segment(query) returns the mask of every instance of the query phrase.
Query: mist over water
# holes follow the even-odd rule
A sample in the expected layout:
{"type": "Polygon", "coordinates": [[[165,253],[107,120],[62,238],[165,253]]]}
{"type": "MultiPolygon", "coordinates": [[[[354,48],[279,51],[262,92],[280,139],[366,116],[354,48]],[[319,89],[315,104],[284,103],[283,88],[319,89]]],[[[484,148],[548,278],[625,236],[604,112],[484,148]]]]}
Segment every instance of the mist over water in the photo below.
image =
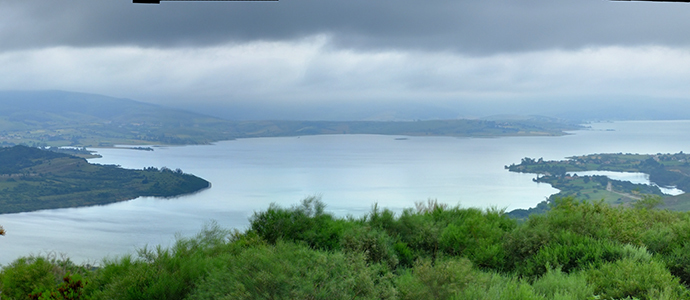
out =
{"type": "Polygon", "coordinates": [[[441,137],[409,137],[401,141],[395,136],[365,135],[333,135],[246,139],[219,142],[213,145],[169,147],[156,147],[154,152],[122,149],[96,149],[104,158],[89,160],[93,163],[120,165],[125,168],[163,167],[178,168],[209,180],[213,187],[196,194],[167,199],[145,197],[104,206],[40,211],[28,213],[0,215],[0,223],[9,233],[0,239],[0,264],[6,264],[20,256],[53,251],[66,254],[74,260],[96,262],[106,256],[115,256],[134,252],[137,247],[159,245],[168,246],[174,241],[175,235],[190,236],[199,231],[204,224],[212,220],[227,228],[245,229],[253,212],[264,210],[272,203],[290,207],[309,195],[321,195],[328,211],[340,216],[351,215],[360,216],[368,212],[374,203],[398,212],[405,208],[414,207],[414,202],[434,198],[444,203],[466,207],[529,208],[557,191],[548,185],[531,182],[534,175],[507,172],[503,166],[519,162],[524,157],[559,160],[569,156],[596,153],[673,153],[690,151],[690,121],[642,121],[592,124],[592,129],[579,131],[567,136],[551,137],[465,138],[441,137]]]}

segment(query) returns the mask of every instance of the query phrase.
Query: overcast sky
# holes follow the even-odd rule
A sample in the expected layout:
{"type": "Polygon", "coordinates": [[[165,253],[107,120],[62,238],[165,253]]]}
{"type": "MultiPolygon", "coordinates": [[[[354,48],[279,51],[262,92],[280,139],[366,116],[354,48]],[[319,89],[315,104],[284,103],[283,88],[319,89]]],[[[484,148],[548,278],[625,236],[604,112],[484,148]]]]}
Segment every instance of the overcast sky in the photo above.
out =
{"type": "Polygon", "coordinates": [[[159,5],[132,4],[130,0],[2,0],[0,4],[0,89],[18,90],[53,89],[94,93],[177,106],[193,103],[221,106],[245,104],[320,105],[331,103],[415,103],[449,105],[465,103],[546,99],[557,101],[635,97],[647,99],[690,99],[690,3],[616,2],[601,0],[284,0],[277,2],[164,2],[159,5]]]}

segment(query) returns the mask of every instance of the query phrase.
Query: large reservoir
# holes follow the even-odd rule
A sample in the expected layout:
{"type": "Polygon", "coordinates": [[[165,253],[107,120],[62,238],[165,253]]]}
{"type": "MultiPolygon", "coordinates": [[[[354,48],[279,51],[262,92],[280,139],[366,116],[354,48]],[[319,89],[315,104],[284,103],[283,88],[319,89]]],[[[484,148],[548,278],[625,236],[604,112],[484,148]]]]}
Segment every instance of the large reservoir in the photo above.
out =
{"type": "Polygon", "coordinates": [[[89,161],[101,164],[117,164],[125,168],[166,167],[194,174],[211,181],[212,187],[199,193],[170,199],[144,198],[103,206],[0,215],[0,223],[9,233],[0,239],[0,264],[6,264],[21,256],[47,253],[64,254],[78,262],[97,262],[103,258],[132,253],[141,246],[171,245],[176,235],[189,236],[199,231],[206,222],[215,221],[223,227],[245,230],[254,211],[265,210],[271,202],[285,207],[296,204],[305,197],[320,196],[327,205],[326,210],[340,216],[363,216],[375,204],[397,211],[413,207],[415,202],[432,198],[444,203],[466,207],[496,207],[508,210],[531,207],[557,191],[548,185],[531,182],[534,175],[507,172],[503,166],[519,162],[524,157],[559,160],[569,156],[596,153],[673,153],[690,150],[690,121],[641,121],[591,124],[591,129],[573,132],[569,135],[556,137],[459,138],[449,137],[408,137],[373,135],[333,135],[244,139],[220,142],[210,145],[167,147],[155,147],[155,151],[141,151],[125,149],[94,149],[104,157],[89,161]]]}

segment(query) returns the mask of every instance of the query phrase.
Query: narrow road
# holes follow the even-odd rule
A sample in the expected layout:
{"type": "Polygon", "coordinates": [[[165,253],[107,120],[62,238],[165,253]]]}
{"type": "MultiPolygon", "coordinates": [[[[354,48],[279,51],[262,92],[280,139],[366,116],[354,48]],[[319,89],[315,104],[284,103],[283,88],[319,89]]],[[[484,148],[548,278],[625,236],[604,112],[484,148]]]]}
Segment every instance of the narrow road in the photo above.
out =
{"type": "Polygon", "coordinates": [[[641,198],[630,194],[617,192],[613,190],[612,185],[613,184],[609,181],[607,185],[606,190],[613,193],[629,198],[637,200],[641,200],[641,198]]]}

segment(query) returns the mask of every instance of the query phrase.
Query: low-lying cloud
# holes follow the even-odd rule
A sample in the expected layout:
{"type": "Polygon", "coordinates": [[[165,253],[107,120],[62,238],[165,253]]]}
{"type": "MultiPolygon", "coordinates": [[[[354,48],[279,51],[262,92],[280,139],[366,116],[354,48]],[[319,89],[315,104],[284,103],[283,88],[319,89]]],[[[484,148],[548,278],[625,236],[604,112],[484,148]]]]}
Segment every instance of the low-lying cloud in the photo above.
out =
{"type": "Polygon", "coordinates": [[[545,97],[628,95],[655,97],[684,97],[690,93],[690,88],[685,79],[690,78],[690,49],[657,46],[637,47],[595,47],[576,50],[549,50],[480,56],[462,54],[450,51],[391,50],[387,51],[363,51],[333,47],[331,37],[323,34],[289,42],[256,42],[192,48],[149,48],[129,46],[107,47],[57,47],[0,53],[0,89],[55,89],[97,93],[161,103],[178,103],[189,101],[231,102],[235,101],[319,103],[325,101],[352,102],[397,100],[427,102],[545,97]]]}

